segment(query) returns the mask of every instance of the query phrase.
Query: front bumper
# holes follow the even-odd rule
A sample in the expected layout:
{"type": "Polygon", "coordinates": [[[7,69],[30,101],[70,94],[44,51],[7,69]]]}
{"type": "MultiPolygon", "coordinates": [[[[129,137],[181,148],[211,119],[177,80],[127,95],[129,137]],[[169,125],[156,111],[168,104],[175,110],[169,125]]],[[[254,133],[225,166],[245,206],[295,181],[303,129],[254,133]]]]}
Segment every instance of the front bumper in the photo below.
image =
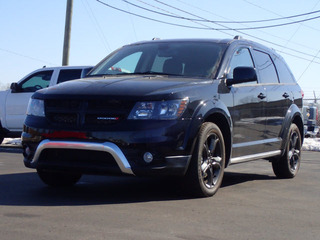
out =
{"type": "Polygon", "coordinates": [[[125,174],[142,176],[151,175],[184,175],[188,168],[191,156],[184,151],[169,151],[167,144],[160,143],[146,144],[118,144],[108,141],[97,141],[85,139],[46,139],[36,135],[29,139],[29,135],[25,131],[22,135],[22,142],[24,150],[24,163],[26,167],[40,169],[68,172],[75,172],[85,174],[101,174],[105,175],[114,174],[125,174]],[[143,156],[144,152],[151,152],[154,157],[153,161],[149,162],[144,161],[143,156]]]}
{"type": "Polygon", "coordinates": [[[192,151],[188,139],[193,139],[186,133],[190,126],[190,120],[174,121],[129,121],[124,124],[116,124],[104,129],[68,129],[57,126],[52,126],[43,118],[37,118],[28,116],[24,128],[22,135],[22,143],[24,150],[24,163],[26,167],[51,170],[83,173],[84,174],[105,174],[158,175],[184,175],[188,167],[190,160],[192,151]],[[153,157],[152,161],[148,162],[144,160],[144,153],[151,153],[153,157]]]}
{"type": "Polygon", "coordinates": [[[165,157],[161,164],[147,164],[139,165],[133,163],[135,162],[130,163],[120,148],[116,144],[109,142],[98,143],[94,142],[72,141],[61,141],[44,139],[40,143],[33,154],[26,144],[24,147],[24,163],[26,167],[60,171],[75,172],[87,174],[118,174],[141,175],[184,175],[188,167],[191,156],[169,156],[165,157]]]}

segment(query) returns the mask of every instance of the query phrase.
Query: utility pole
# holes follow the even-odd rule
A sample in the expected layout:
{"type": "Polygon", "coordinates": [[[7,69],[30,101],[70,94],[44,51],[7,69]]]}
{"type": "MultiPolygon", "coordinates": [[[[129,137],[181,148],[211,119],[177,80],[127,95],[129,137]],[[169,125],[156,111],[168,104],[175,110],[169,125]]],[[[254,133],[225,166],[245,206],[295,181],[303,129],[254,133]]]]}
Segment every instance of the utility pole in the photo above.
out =
{"type": "Polygon", "coordinates": [[[70,43],[71,27],[72,9],[73,4],[73,0],[67,0],[66,14],[65,25],[64,41],[63,50],[63,54],[62,65],[64,66],[69,64],[69,57],[70,43]]]}

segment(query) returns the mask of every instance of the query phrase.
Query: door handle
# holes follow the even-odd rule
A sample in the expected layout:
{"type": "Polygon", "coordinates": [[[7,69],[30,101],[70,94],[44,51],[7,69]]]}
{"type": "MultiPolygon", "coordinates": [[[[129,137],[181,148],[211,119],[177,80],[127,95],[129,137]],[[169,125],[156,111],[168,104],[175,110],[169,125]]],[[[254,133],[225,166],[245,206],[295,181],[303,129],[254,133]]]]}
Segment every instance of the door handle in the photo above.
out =
{"type": "Polygon", "coordinates": [[[284,98],[288,98],[289,96],[290,95],[286,92],[282,95],[284,98]]]}
{"type": "Polygon", "coordinates": [[[261,92],[258,96],[258,98],[262,99],[266,98],[266,95],[262,93],[261,92]]]}

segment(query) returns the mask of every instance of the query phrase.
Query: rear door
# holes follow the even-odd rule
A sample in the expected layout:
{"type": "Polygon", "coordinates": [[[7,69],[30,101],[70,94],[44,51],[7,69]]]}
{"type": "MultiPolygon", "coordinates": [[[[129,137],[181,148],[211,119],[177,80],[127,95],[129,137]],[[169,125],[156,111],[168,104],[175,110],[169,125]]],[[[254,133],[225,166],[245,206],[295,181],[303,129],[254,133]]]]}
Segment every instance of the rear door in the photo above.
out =
{"type": "Polygon", "coordinates": [[[80,79],[82,75],[82,69],[61,69],[59,73],[59,75],[57,79],[57,84],[68,81],[76,79],[80,79]]]}
{"type": "Polygon", "coordinates": [[[284,118],[292,100],[292,93],[289,88],[287,84],[280,84],[279,81],[278,74],[271,56],[267,53],[259,50],[253,50],[253,53],[256,66],[258,70],[259,80],[266,90],[267,94],[266,103],[266,119],[265,142],[265,151],[268,152],[280,149],[281,139],[279,134],[282,128],[284,118]]]}

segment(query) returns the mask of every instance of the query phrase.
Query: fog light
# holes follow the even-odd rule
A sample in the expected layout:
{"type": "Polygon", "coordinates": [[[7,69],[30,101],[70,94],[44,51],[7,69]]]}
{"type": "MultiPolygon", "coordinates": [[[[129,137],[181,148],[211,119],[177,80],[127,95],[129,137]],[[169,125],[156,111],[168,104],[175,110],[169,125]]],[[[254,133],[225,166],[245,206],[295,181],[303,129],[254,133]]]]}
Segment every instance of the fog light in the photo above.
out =
{"type": "Polygon", "coordinates": [[[149,163],[153,161],[153,156],[150,152],[146,152],[143,157],[143,158],[146,163],[149,163]]]}
{"type": "Polygon", "coordinates": [[[29,160],[31,155],[31,151],[29,147],[28,146],[24,146],[23,156],[27,159],[29,160]]]}

